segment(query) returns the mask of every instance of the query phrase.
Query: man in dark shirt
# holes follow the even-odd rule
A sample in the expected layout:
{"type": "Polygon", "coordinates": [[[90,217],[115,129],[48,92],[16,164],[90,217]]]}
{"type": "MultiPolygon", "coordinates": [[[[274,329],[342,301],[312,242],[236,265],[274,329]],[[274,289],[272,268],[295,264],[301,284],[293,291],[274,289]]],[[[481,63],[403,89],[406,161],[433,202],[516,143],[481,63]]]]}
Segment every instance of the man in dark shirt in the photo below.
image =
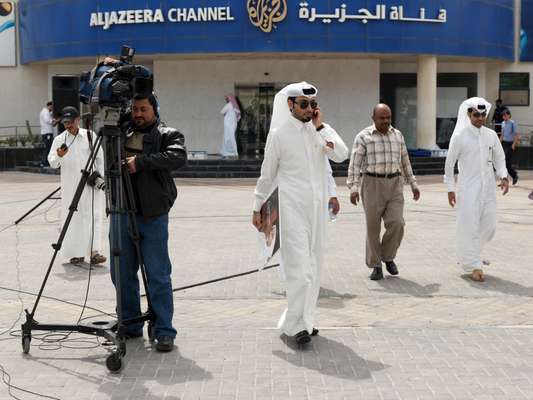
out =
{"type": "Polygon", "coordinates": [[[503,117],[503,112],[507,109],[506,107],[502,105],[502,101],[501,99],[497,99],[495,103],[496,103],[496,105],[494,113],[492,118],[492,122],[494,126],[494,131],[497,133],[498,137],[502,137],[501,136],[503,117]]]}
{"type": "MultiPolygon", "coordinates": [[[[171,264],[168,252],[168,213],[176,198],[177,190],[169,171],[185,166],[187,158],[183,135],[176,130],[161,123],[159,119],[157,102],[154,94],[147,97],[135,96],[132,106],[132,122],[127,132],[124,148],[127,169],[130,175],[135,202],[136,218],[140,239],[140,247],[146,271],[154,324],[152,329],[157,351],[167,352],[173,350],[176,331],[172,325],[173,309],[173,298],[171,276],[171,264]]],[[[138,273],[138,262],[133,241],[128,231],[128,223],[126,215],[117,215],[113,218],[120,218],[120,226],[112,218],[111,228],[120,237],[122,249],[120,257],[120,278],[121,286],[122,318],[126,320],[141,315],[138,273]],[[116,232],[118,225],[121,231],[116,232]]],[[[142,337],[143,323],[127,324],[126,337],[142,337]]],[[[114,269],[112,264],[111,273],[113,282],[116,283],[114,269]]]]}

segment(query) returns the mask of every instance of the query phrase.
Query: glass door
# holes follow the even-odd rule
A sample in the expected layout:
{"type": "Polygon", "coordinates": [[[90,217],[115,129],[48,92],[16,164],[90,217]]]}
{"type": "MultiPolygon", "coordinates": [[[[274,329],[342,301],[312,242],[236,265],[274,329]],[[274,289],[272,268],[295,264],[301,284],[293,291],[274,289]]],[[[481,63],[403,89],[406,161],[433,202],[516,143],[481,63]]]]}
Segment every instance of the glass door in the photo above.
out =
{"type": "Polygon", "coordinates": [[[264,153],[264,148],[269,130],[273,104],[275,95],[283,86],[282,84],[266,83],[261,83],[256,85],[236,85],[235,92],[238,98],[241,109],[241,119],[238,126],[237,133],[237,141],[241,158],[261,158],[264,153]]]}

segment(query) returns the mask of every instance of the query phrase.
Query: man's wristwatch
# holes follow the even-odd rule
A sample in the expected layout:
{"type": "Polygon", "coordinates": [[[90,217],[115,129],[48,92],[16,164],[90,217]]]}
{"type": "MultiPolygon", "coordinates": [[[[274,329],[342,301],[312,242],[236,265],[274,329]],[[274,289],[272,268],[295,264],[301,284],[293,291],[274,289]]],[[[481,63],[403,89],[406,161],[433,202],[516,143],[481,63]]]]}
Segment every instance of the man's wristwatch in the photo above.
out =
{"type": "Polygon", "coordinates": [[[506,177],[502,178],[500,179],[502,180],[504,180],[508,181],[508,178],[506,177]]]}
{"type": "Polygon", "coordinates": [[[323,129],[325,128],[324,124],[320,124],[316,129],[317,133],[318,132],[323,129]]]}

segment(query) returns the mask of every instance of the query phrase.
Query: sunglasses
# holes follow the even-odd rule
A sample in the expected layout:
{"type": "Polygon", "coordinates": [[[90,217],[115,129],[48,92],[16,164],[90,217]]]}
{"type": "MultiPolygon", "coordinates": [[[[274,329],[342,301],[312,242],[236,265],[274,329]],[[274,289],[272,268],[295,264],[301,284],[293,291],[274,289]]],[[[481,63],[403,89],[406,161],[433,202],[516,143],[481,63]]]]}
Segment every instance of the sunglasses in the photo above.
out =
{"type": "Polygon", "coordinates": [[[307,109],[310,105],[313,110],[317,108],[318,106],[318,102],[314,100],[309,101],[304,99],[305,100],[295,101],[293,102],[298,105],[301,109],[307,109]]]}
{"type": "Polygon", "coordinates": [[[474,112],[472,112],[472,116],[476,118],[485,117],[486,115],[486,113],[474,112]]]}

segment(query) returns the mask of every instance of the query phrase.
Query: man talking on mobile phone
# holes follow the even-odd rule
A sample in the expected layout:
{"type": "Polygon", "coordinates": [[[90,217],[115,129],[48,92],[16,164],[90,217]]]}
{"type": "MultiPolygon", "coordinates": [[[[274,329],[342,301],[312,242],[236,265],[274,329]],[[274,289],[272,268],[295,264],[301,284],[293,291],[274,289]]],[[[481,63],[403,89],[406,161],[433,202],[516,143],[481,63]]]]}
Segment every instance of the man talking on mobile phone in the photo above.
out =
{"type": "Polygon", "coordinates": [[[263,223],[260,212],[261,207],[277,183],[279,189],[281,257],[282,274],[285,282],[288,305],[277,325],[284,334],[291,337],[299,344],[307,344],[318,331],[314,327],[314,315],[320,287],[320,274],[324,259],[325,245],[325,232],[328,198],[328,158],[335,162],[342,162],[348,157],[348,149],[336,131],[323,121],[323,113],[317,103],[317,88],[305,82],[288,85],[275,96],[270,130],[267,140],[261,174],[255,189],[255,198],[252,224],[261,232],[263,223]]]}

